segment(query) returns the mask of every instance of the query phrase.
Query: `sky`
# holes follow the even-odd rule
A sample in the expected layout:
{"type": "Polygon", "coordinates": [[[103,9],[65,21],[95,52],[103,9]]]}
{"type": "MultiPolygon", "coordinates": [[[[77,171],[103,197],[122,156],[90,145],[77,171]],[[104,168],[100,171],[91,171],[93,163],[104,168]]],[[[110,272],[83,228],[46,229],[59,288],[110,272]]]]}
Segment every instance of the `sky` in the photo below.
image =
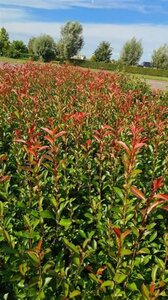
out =
{"type": "Polygon", "coordinates": [[[11,41],[17,39],[22,40],[27,44],[30,37],[42,34],[48,34],[52,36],[57,43],[60,37],[60,28],[68,21],[77,21],[81,24],[83,28],[84,46],[80,53],[90,58],[101,41],[109,41],[113,50],[112,59],[118,59],[124,43],[134,37],[142,42],[144,52],[141,61],[150,61],[153,50],[158,48],[168,42],[168,0],[0,0],[0,28],[5,27],[9,35],[11,41]]]}

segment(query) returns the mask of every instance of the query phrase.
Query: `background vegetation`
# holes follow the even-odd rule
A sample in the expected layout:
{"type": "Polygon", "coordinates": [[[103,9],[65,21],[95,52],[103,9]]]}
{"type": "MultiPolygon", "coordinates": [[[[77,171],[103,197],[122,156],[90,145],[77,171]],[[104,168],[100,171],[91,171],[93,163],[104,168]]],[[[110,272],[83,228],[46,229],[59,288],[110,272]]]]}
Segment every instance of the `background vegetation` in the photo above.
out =
{"type": "MultiPolygon", "coordinates": [[[[46,34],[41,35],[37,37],[30,37],[27,47],[22,41],[16,41],[10,42],[8,33],[5,28],[1,28],[0,33],[0,57],[4,56],[14,58],[28,58],[34,60],[48,61],[57,60],[61,62],[66,61],[70,62],[71,59],[85,59],[85,55],[79,55],[79,53],[82,48],[84,44],[84,39],[82,34],[83,30],[82,25],[77,22],[68,22],[60,29],[60,37],[59,41],[55,42],[53,38],[46,34]]],[[[124,44],[120,54],[120,59],[115,62],[128,66],[137,66],[141,58],[143,51],[141,41],[137,41],[134,36],[130,41],[128,41],[124,44]]],[[[154,50],[152,55],[151,62],[144,62],[147,66],[154,67],[158,69],[168,69],[168,48],[167,44],[166,44],[154,50]]],[[[112,49],[110,42],[102,41],[94,52],[90,61],[103,62],[109,63],[111,61],[112,49]]]]}

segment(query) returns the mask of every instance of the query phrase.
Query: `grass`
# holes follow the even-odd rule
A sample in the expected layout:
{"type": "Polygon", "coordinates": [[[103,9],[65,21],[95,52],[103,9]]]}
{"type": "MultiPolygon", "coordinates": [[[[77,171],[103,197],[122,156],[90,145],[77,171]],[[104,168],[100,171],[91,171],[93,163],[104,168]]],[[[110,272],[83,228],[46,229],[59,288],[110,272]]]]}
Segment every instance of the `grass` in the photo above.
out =
{"type": "MultiPolygon", "coordinates": [[[[168,81],[168,77],[153,76],[149,75],[136,74],[123,72],[125,74],[129,75],[131,77],[145,79],[153,80],[162,81],[168,81]]],[[[98,72],[102,70],[98,69],[90,69],[90,68],[88,69],[94,72],[98,72]]],[[[115,71],[105,70],[106,72],[115,73],[116,73],[115,71]]],[[[78,67],[83,69],[87,69],[89,68],[82,67],[78,67]]]]}
{"type": "Polygon", "coordinates": [[[168,77],[164,77],[156,76],[146,75],[138,74],[126,73],[129,75],[135,77],[147,79],[152,80],[164,81],[168,81],[168,77]]]}
{"type": "Polygon", "coordinates": [[[9,63],[25,63],[29,60],[25,58],[14,59],[16,58],[11,58],[0,56],[0,62],[9,63]]]}

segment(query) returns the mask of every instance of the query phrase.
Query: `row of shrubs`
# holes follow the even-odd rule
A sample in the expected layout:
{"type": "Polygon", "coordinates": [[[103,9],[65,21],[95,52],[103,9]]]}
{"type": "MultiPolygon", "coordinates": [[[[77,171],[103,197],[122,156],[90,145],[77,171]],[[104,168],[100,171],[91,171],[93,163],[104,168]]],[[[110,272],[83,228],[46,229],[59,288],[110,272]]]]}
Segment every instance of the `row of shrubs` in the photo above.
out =
{"type": "Polygon", "coordinates": [[[113,71],[122,71],[127,73],[138,74],[147,75],[164,77],[168,77],[168,70],[155,69],[151,68],[147,68],[136,66],[127,66],[120,63],[110,63],[98,62],[86,60],[85,61],[79,60],[73,60],[72,63],[78,66],[94,69],[101,69],[113,71]]]}

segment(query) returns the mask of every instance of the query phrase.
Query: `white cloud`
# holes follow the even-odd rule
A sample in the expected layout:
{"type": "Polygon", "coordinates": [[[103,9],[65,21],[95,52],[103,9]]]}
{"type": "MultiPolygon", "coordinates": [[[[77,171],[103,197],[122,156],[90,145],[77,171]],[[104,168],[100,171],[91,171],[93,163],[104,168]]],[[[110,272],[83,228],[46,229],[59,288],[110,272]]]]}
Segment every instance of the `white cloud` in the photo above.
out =
{"type": "Polygon", "coordinates": [[[25,20],[28,16],[27,12],[23,9],[15,8],[2,8],[4,7],[0,8],[0,23],[7,22],[11,22],[19,20],[25,20]]]}
{"type": "Polygon", "coordinates": [[[84,0],[24,0],[26,1],[20,0],[0,0],[0,4],[7,5],[12,6],[10,5],[15,5],[21,7],[41,8],[45,9],[49,9],[70,8],[74,7],[93,8],[116,8],[123,9],[138,10],[142,12],[146,12],[154,10],[161,10],[164,12],[166,12],[162,9],[162,5],[163,1],[160,1],[160,4],[156,3],[150,4],[144,3],[147,1],[137,0],[84,0]]]}
{"type": "MultiPolygon", "coordinates": [[[[94,51],[100,42],[105,40],[110,42],[113,49],[113,58],[117,59],[124,43],[128,40],[135,36],[139,40],[141,38],[144,50],[144,54],[141,60],[150,60],[151,55],[153,50],[164,44],[164,43],[168,41],[168,25],[137,24],[124,25],[108,24],[100,24],[82,23],[85,45],[81,52],[89,57],[94,51]]],[[[6,22],[5,21],[2,25],[0,20],[0,27],[4,26],[9,33],[11,39],[21,39],[27,42],[30,37],[45,33],[49,34],[54,37],[55,40],[58,41],[60,33],[60,27],[64,24],[60,23],[28,22],[12,22],[14,23],[6,22]]]]}

